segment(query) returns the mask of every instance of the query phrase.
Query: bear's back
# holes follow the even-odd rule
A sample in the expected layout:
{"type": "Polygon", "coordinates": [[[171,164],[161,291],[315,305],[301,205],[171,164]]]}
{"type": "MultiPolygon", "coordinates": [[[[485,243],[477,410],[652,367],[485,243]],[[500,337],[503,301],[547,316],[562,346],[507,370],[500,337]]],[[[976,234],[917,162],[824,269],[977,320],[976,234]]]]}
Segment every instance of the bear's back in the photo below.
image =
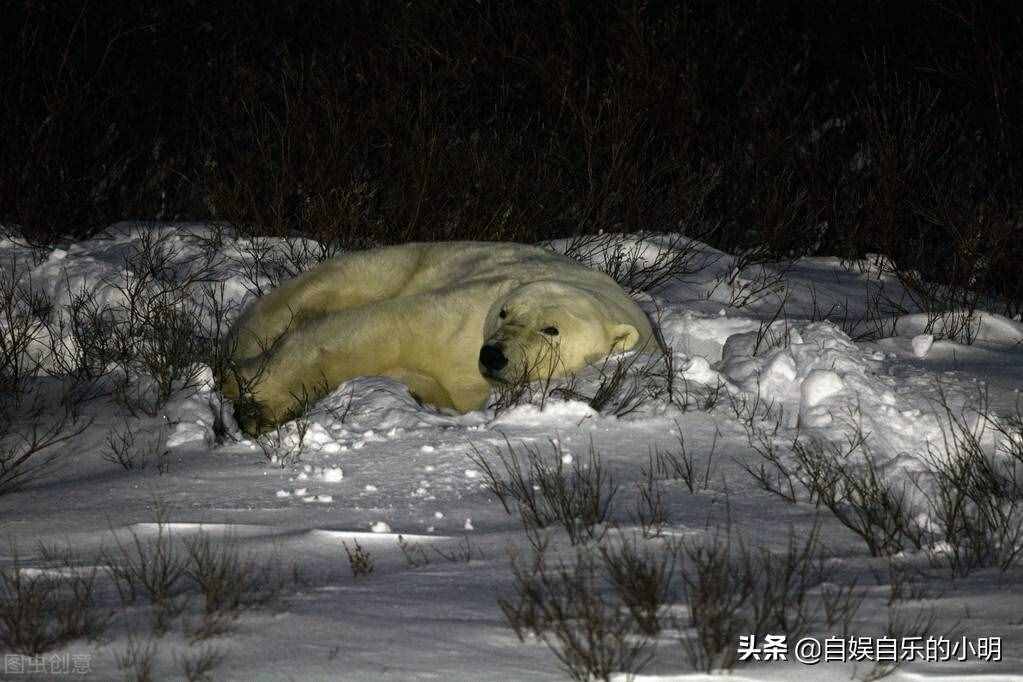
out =
{"type": "MultiPolygon", "coordinates": [[[[517,243],[499,242],[437,242],[433,243],[419,243],[390,247],[398,252],[412,250],[420,252],[419,263],[403,288],[404,295],[460,288],[480,282],[507,282],[517,285],[552,279],[568,283],[589,284],[603,287],[616,284],[604,273],[588,268],[574,260],[541,247],[517,243]]],[[[403,256],[394,260],[408,261],[403,256]]]]}

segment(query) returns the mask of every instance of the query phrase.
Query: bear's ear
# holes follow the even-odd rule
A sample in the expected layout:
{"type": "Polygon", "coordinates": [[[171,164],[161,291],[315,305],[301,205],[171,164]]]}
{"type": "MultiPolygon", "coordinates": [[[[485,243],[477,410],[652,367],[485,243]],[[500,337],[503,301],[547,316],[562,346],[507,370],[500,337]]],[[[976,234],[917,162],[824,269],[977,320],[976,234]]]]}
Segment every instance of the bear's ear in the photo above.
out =
{"type": "Polygon", "coordinates": [[[639,332],[635,327],[629,324],[619,324],[613,326],[611,330],[612,344],[612,352],[622,352],[631,350],[638,343],[639,337],[639,332]]]}

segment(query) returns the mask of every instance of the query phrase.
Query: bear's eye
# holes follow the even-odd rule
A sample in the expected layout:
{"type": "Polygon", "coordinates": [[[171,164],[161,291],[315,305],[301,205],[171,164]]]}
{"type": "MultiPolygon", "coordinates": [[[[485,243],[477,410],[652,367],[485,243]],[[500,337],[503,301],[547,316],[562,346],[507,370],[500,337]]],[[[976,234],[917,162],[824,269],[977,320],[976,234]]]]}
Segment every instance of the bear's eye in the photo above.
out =
{"type": "Polygon", "coordinates": [[[556,327],[550,326],[541,330],[543,334],[550,336],[556,336],[559,334],[559,330],[556,327]]]}
{"type": "Polygon", "coordinates": [[[507,318],[507,311],[503,309],[499,312],[499,319],[503,319],[507,318]]]}

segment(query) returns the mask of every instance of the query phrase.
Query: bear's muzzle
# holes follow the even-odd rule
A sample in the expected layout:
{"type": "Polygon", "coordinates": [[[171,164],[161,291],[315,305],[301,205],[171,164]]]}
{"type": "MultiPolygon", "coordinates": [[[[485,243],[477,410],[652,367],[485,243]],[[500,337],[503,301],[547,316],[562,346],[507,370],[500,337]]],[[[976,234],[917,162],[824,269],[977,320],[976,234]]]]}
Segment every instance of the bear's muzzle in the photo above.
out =
{"type": "Polygon", "coordinates": [[[508,365],[508,360],[499,344],[487,344],[482,346],[479,356],[479,362],[481,369],[481,373],[485,376],[494,376],[508,365]]]}

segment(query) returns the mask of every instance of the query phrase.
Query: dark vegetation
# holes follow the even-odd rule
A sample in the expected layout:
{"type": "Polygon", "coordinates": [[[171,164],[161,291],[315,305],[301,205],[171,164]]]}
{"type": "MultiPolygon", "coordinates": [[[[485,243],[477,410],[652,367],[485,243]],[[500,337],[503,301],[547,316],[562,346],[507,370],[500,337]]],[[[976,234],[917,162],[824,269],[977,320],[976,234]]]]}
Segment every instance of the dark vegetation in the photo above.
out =
{"type": "Polygon", "coordinates": [[[40,243],[85,236],[123,219],[214,219],[262,234],[304,234],[344,246],[453,238],[539,240],[601,231],[698,230],[704,239],[732,253],[758,248],[771,257],[807,253],[858,257],[870,251],[888,254],[904,271],[999,298],[1000,310],[1018,313],[1023,296],[1018,270],[1023,254],[1019,210],[1023,193],[1023,51],[1023,14],[1016,3],[969,0],[847,3],[839,0],[775,2],[451,2],[447,0],[257,3],[142,0],[130,3],[23,1],[6,2],[0,34],[0,220],[40,243]]]}
{"type": "MultiPolygon", "coordinates": [[[[97,555],[82,554],[67,546],[38,546],[39,565],[32,567],[20,560],[17,546],[10,544],[11,564],[0,568],[0,652],[40,656],[80,639],[102,646],[108,644],[108,626],[128,631],[126,649],[113,655],[126,680],[164,679],[155,675],[159,641],[177,625],[190,648],[175,657],[187,680],[211,680],[213,671],[225,658],[213,641],[232,631],[236,621],[245,610],[271,606],[285,591],[289,580],[277,555],[263,561],[242,553],[234,537],[212,537],[204,533],[175,537],[161,510],[157,512],[154,534],[145,536],[131,530],[97,555]],[[149,620],[148,634],[143,622],[149,620]]],[[[292,564],[290,579],[296,585],[300,580],[297,565],[292,564]]]]}

